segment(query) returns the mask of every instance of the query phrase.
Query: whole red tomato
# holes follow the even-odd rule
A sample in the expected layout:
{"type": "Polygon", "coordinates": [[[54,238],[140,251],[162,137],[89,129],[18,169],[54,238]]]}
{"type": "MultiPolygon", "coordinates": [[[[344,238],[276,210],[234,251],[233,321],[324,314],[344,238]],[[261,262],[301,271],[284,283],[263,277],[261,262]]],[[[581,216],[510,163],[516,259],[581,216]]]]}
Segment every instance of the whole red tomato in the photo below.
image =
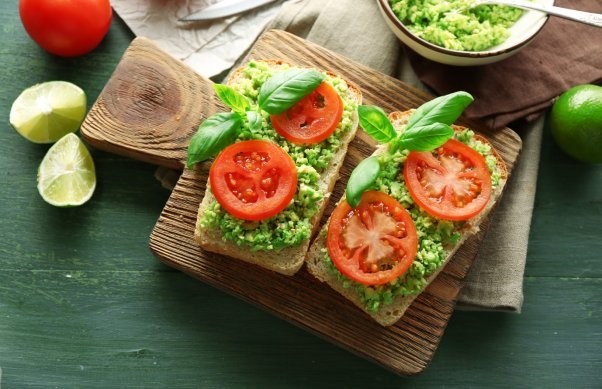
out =
{"type": "Polygon", "coordinates": [[[112,12],[109,0],[20,0],[19,5],[20,18],[27,32],[33,40],[50,53],[61,56],[70,57],[86,54],[98,46],[109,29],[112,17],[112,12]]]}

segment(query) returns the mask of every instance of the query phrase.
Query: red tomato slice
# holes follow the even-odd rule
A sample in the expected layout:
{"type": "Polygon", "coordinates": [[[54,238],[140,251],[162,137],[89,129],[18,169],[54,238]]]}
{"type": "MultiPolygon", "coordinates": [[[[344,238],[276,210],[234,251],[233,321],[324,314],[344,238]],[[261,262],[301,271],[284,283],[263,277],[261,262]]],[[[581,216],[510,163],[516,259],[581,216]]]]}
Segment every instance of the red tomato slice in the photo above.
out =
{"type": "Polygon", "coordinates": [[[276,131],[282,136],[289,141],[296,144],[313,144],[321,142],[330,136],[335,130],[341,119],[343,111],[343,103],[340,97],[334,88],[324,81],[317,88],[286,111],[280,114],[270,116],[271,122],[276,131]]]}
{"type": "Polygon", "coordinates": [[[404,178],[410,194],[414,201],[427,213],[437,218],[448,220],[468,220],[484,209],[490,197],[492,188],[490,174],[483,156],[468,146],[456,140],[451,139],[442,146],[433,152],[410,152],[404,164],[404,178]]]}
{"type": "Polygon", "coordinates": [[[417,252],[418,240],[414,224],[407,210],[393,198],[381,192],[375,191],[369,191],[364,193],[357,208],[353,209],[346,201],[341,202],[333,212],[328,226],[327,241],[328,252],[334,264],[340,272],[350,279],[365,285],[380,285],[392,281],[401,276],[409,269],[415,258],[417,252]]]}
{"type": "Polygon", "coordinates": [[[217,157],[211,166],[209,179],[214,196],[224,209],[233,216],[245,220],[256,221],[269,218],[279,213],[289,204],[297,189],[297,175],[295,163],[287,153],[274,143],[262,140],[251,140],[232,144],[223,150],[217,157]]]}

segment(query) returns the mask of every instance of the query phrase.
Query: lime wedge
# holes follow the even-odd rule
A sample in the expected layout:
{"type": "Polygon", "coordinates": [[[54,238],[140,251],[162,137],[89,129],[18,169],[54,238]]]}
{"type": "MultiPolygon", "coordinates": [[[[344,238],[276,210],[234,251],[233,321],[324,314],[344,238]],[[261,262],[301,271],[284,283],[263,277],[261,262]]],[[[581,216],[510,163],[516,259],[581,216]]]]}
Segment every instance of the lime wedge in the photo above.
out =
{"type": "Polygon", "coordinates": [[[10,122],[17,132],[27,139],[35,143],[53,143],[67,134],[78,130],[86,114],[86,96],[83,90],[74,84],[63,81],[49,81],[29,87],[22,92],[13,103],[10,113],[10,122]]]}
{"type": "Polygon", "coordinates": [[[70,133],[59,140],[48,150],[39,167],[38,174],[38,190],[43,199],[49,204],[60,207],[79,206],[90,199],[96,187],[96,180],[95,167],[91,156],[85,145],[76,134],[70,133]]]}

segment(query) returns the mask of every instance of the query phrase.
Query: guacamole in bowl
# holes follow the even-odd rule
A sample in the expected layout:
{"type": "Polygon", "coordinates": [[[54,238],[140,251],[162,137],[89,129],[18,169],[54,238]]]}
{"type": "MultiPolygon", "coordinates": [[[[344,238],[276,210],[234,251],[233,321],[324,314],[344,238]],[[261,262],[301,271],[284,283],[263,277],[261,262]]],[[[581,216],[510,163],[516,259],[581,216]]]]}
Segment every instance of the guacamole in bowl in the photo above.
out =
{"type": "Polygon", "coordinates": [[[471,0],[388,0],[392,10],[402,23],[413,33],[418,37],[442,47],[455,50],[468,51],[482,51],[503,43],[510,35],[509,28],[523,15],[523,10],[516,8],[494,5],[484,5],[470,9],[471,0]]]}
{"type": "MultiPolygon", "coordinates": [[[[530,43],[548,20],[548,15],[535,11],[527,11],[512,7],[493,5],[483,5],[473,8],[469,7],[471,0],[377,0],[377,3],[387,25],[406,46],[427,59],[449,65],[468,66],[482,65],[508,58],[530,43]]],[[[540,4],[553,5],[554,0],[531,0],[540,4]]]]}

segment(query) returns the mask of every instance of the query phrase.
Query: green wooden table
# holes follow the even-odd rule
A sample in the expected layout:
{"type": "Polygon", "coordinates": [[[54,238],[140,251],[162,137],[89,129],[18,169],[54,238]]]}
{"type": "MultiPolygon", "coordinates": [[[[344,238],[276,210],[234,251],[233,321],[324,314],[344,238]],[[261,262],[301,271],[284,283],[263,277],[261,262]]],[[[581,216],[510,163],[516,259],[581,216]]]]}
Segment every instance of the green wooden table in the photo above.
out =
{"type": "Polygon", "coordinates": [[[93,200],[78,209],[56,209],[43,202],[36,190],[36,169],[48,147],[27,142],[12,129],[8,121],[11,103],[25,87],[54,78],[74,82],[87,92],[91,106],[134,36],[118,17],[101,47],[83,58],[63,59],[46,54],[26,35],[19,20],[16,0],[0,2],[0,86],[0,115],[3,119],[0,131],[0,388],[47,387],[377,387],[598,387],[602,386],[602,196],[602,165],[588,166],[571,160],[559,151],[545,131],[525,279],[525,301],[522,314],[456,311],[430,367],[418,377],[399,377],[257,308],[162,265],[148,250],[148,236],[169,195],[152,176],[156,167],[96,150],[92,151],[99,181],[93,200]]]}

